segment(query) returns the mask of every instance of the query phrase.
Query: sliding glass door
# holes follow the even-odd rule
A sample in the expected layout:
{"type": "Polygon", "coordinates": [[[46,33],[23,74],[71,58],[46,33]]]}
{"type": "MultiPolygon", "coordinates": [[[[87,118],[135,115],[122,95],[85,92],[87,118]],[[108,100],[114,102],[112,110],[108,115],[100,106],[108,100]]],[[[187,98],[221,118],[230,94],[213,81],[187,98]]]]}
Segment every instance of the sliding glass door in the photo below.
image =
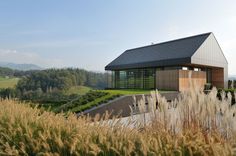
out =
{"type": "Polygon", "coordinates": [[[113,80],[115,81],[115,88],[124,88],[131,89],[151,89],[155,88],[155,70],[154,68],[150,68],[148,69],[132,69],[119,71],[115,71],[113,76],[114,76],[113,80]]]}

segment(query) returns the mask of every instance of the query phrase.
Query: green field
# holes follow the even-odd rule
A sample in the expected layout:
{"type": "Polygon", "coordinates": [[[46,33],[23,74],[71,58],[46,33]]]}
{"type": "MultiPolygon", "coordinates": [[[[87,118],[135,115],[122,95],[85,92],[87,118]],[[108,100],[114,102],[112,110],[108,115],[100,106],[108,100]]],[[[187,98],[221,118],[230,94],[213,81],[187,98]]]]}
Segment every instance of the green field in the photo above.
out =
{"type": "Polygon", "coordinates": [[[19,80],[19,78],[8,78],[0,77],[0,88],[11,88],[15,87],[15,86],[19,80]]]}
{"type": "Polygon", "coordinates": [[[66,96],[67,95],[74,94],[83,95],[90,91],[91,90],[93,90],[89,87],[85,86],[73,86],[75,87],[71,87],[69,90],[65,91],[66,96]]]}
{"type": "MultiPolygon", "coordinates": [[[[142,94],[150,94],[151,91],[156,91],[154,90],[150,90],[136,89],[122,89],[118,90],[102,90],[105,92],[116,94],[127,95],[142,94]]],[[[162,93],[169,92],[176,92],[174,91],[161,90],[157,90],[162,93]]]]}
{"type": "Polygon", "coordinates": [[[128,95],[141,94],[148,94],[153,90],[148,90],[134,89],[123,89],[119,90],[102,90],[105,92],[116,94],[128,95]]]}

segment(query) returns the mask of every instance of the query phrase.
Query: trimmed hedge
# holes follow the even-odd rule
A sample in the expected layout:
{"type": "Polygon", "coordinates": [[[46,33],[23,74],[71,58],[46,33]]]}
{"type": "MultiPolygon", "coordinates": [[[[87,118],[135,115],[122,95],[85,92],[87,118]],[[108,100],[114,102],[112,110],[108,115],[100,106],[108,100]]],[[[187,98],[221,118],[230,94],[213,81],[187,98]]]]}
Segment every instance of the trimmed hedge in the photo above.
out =
{"type": "Polygon", "coordinates": [[[90,91],[84,95],[79,97],[79,98],[72,100],[69,102],[60,106],[53,111],[57,112],[69,112],[67,111],[78,112],[83,111],[87,109],[89,109],[95,106],[99,105],[103,103],[106,103],[111,100],[121,95],[117,94],[113,94],[101,91],[90,91]]]}

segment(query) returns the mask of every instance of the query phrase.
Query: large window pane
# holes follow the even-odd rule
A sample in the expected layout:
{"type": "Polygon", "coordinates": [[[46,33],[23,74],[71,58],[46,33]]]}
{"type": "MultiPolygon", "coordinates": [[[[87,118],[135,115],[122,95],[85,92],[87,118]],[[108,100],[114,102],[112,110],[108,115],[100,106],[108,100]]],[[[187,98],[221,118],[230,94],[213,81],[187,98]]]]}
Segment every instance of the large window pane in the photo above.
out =
{"type": "Polygon", "coordinates": [[[127,88],[134,88],[135,82],[135,77],[134,76],[135,70],[128,70],[127,73],[127,81],[128,79],[127,86],[128,84],[127,88]]]}
{"type": "Polygon", "coordinates": [[[145,69],[144,72],[144,89],[151,89],[155,88],[155,70],[153,69],[145,69]]]}
{"type": "Polygon", "coordinates": [[[207,83],[212,83],[212,70],[208,68],[206,69],[207,83]]]}
{"type": "Polygon", "coordinates": [[[119,88],[138,89],[151,89],[155,88],[155,69],[151,69],[153,68],[149,69],[132,69],[119,71],[115,71],[114,77],[115,81],[115,88],[119,88]]]}
{"type": "Polygon", "coordinates": [[[135,73],[135,84],[134,88],[141,89],[139,88],[143,88],[143,70],[141,69],[137,69],[135,73]]]}

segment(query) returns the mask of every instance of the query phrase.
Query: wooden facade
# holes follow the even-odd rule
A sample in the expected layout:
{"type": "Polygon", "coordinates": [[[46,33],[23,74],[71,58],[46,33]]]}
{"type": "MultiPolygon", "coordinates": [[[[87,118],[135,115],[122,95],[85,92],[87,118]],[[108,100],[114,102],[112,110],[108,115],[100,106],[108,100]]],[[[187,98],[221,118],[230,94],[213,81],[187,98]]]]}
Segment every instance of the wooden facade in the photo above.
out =
{"type": "Polygon", "coordinates": [[[156,88],[162,90],[171,90],[184,91],[189,89],[190,87],[190,83],[195,83],[193,84],[199,87],[204,87],[204,86],[206,83],[206,72],[204,71],[200,71],[182,70],[168,70],[166,71],[157,71],[156,74],[156,88]]]}
{"type": "Polygon", "coordinates": [[[218,88],[224,88],[224,69],[222,68],[213,68],[212,71],[212,85],[217,87],[218,88]]]}
{"type": "Polygon", "coordinates": [[[157,70],[156,73],[156,88],[162,90],[179,90],[179,75],[178,70],[157,70]]]}
{"type": "Polygon", "coordinates": [[[190,87],[190,83],[192,83],[196,86],[202,88],[204,88],[204,86],[206,83],[206,72],[204,71],[197,71],[183,70],[179,70],[179,90],[182,91],[188,90],[190,87]]]}

